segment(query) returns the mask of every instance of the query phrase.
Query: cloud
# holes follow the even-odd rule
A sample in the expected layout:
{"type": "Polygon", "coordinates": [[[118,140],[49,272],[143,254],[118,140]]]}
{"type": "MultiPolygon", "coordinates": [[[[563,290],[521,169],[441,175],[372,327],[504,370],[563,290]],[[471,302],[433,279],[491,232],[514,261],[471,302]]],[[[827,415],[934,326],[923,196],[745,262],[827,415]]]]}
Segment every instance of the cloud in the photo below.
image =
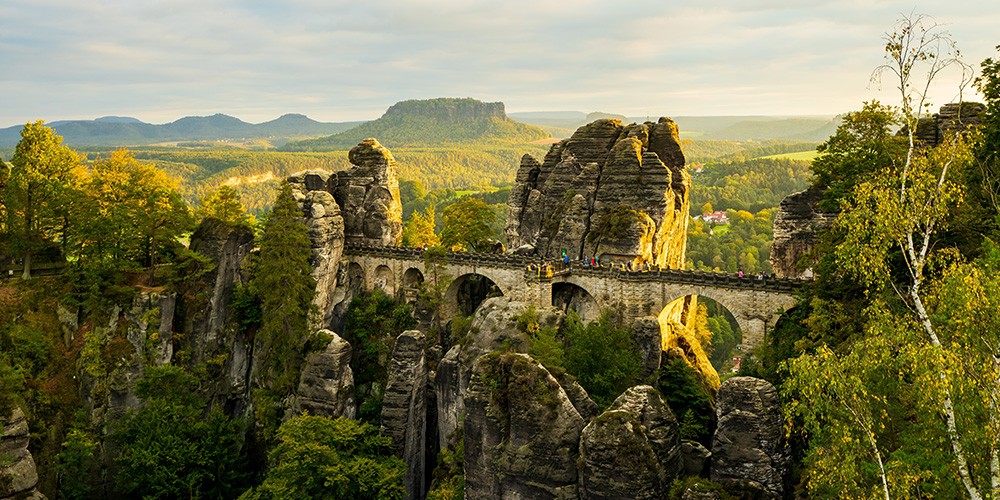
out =
{"type": "Polygon", "coordinates": [[[594,109],[629,114],[832,114],[856,108],[877,93],[866,88],[871,69],[881,61],[880,36],[902,13],[927,12],[946,25],[973,64],[993,54],[1000,9],[974,0],[921,4],[849,0],[675,1],[635,0],[626,4],[598,1],[511,0],[506,2],[445,0],[349,1],[175,0],[135,1],[6,0],[0,7],[0,86],[7,98],[0,110],[0,126],[41,118],[49,120],[123,114],[161,123],[186,115],[225,112],[250,121],[265,121],[287,112],[302,112],[320,120],[335,121],[375,118],[397,100],[443,96],[467,96],[505,102],[509,110],[594,109]]]}

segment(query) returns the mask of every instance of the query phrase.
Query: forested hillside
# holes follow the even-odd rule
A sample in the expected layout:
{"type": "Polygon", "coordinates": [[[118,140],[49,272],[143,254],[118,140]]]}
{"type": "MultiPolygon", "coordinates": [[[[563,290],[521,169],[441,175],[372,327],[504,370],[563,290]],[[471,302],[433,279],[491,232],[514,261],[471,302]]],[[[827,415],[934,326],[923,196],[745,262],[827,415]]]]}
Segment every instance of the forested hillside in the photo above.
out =
{"type": "Polygon", "coordinates": [[[502,103],[484,103],[473,99],[439,98],[438,99],[405,101],[394,104],[378,119],[331,136],[286,144],[282,149],[289,151],[326,151],[349,149],[365,138],[374,137],[393,150],[402,146],[437,146],[447,144],[475,142],[523,144],[547,138],[549,134],[538,128],[514,121],[507,117],[502,103]]]}

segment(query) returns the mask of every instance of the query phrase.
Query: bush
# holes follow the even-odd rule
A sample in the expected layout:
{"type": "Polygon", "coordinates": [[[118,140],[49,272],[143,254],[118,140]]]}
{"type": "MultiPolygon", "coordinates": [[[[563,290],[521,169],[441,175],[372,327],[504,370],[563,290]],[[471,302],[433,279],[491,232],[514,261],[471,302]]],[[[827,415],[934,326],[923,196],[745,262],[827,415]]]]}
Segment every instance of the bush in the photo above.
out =
{"type": "Polygon", "coordinates": [[[566,370],[578,379],[580,383],[598,406],[603,409],[608,407],[624,390],[640,381],[641,371],[641,361],[640,354],[631,337],[630,329],[623,325],[621,320],[608,311],[603,312],[598,320],[584,325],[577,314],[571,311],[564,322],[562,333],[566,347],[564,353],[566,370]]]}
{"type": "Polygon", "coordinates": [[[241,499],[323,498],[332,499],[404,499],[403,479],[407,466],[392,454],[390,438],[380,435],[377,426],[344,418],[333,419],[317,416],[301,415],[293,418],[282,424],[278,431],[279,444],[268,454],[269,468],[263,483],[258,487],[243,494],[241,499]]]}

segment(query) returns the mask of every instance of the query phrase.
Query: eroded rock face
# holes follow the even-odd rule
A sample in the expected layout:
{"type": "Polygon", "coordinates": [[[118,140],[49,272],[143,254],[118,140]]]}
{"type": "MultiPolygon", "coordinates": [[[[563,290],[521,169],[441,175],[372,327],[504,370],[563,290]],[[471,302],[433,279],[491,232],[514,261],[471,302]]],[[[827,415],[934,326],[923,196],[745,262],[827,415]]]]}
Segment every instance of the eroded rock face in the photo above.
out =
{"type": "Polygon", "coordinates": [[[0,466],[0,498],[46,498],[35,489],[38,482],[38,475],[34,460],[28,449],[29,439],[29,428],[23,411],[19,408],[14,408],[10,416],[3,420],[3,433],[0,437],[0,456],[5,460],[0,466]]]}
{"type": "Polygon", "coordinates": [[[390,151],[372,137],[363,141],[349,151],[349,160],[353,166],[349,169],[330,176],[326,187],[341,208],[344,224],[344,235],[347,243],[380,246],[397,246],[401,243],[402,231],[402,209],[399,192],[396,163],[390,151]]]}
{"type": "Polygon", "coordinates": [[[686,169],[676,126],[672,120],[662,117],[658,122],[623,126],[619,120],[599,120],[580,128],[570,137],[553,146],[541,163],[527,154],[523,157],[509,201],[509,213],[506,232],[511,248],[519,252],[558,260],[564,248],[573,260],[602,255],[602,261],[617,260],[676,268],[683,266],[689,203],[690,177],[686,169]]]}
{"type": "Polygon", "coordinates": [[[177,304],[180,330],[192,344],[193,361],[200,362],[224,354],[226,360],[222,369],[224,375],[214,382],[216,386],[212,391],[224,399],[237,402],[235,411],[241,411],[249,395],[248,375],[251,362],[250,343],[240,332],[231,305],[234,291],[237,285],[245,284],[249,278],[249,256],[253,247],[254,237],[252,231],[245,227],[228,225],[215,219],[204,219],[191,237],[190,249],[210,258],[215,267],[202,278],[207,291],[203,294],[209,299],[207,305],[200,302],[200,294],[185,294],[178,297],[177,304]]]}
{"type": "MultiPolygon", "coordinates": [[[[528,346],[527,336],[517,328],[517,318],[528,309],[529,305],[500,296],[486,299],[476,310],[468,337],[464,344],[454,346],[447,352],[438,365],[435,383],[437,398],[438,432],[442,448],[453,443],[451,439],[459,425],[460,419],[465,410],[464,399],[472,373],[472,367],[480,356],[496,350],[512,350],[516,352],[525,352],[528,346]]],[[[537,309],[541,326],[558,326],[564,317],[560,311],[550,308],[537,309]]],[[[587,407],[586,402],[579,398],[581,407],[587,407]]],[[[570,389],[575,395],[579,392],[570,389]]]]}
{"type": "Polygon", "coordinates": [[[332,337],[324,351],[310,353],[305,361],[292,409],[294,414],[305,412],[310,414],[335,418],[339,417],[354,418],[356,414],[356,403],[354,397],[354,383],[353,372],[349,364],[352,353],[352,347],[348,342],[330,330],[321,330],[319,334],[332,337]]]}
{"type": "Polygon", "coordinates": [[[652,373],[660,367],[661,358],[663,349],[663,341],[661,338],[661,326],[656,317],[643,317],[635,320],[632,325],[631,334],[632,339],[640,351],[644,373],[648,375],[652,373]]]}
{"type": "Polygon", "coordinates": [[[328,325],[333,309],[339,301],[334,298],[336,287],[339,262],[343,252],[344,238],[344,222],[340,207],[327,189],[327,183],[332,176],[329,172],[319,171],[307,171],[294,174],[287,178],[308,230],[311,243],[311,260],[313,275],[317,285],[313,303],[317,306],[323,326],[328,325]]]}
{"type": "Polygon", "coordinates": [[[427,466],[425,449],[427,445],[428,403],[427,395],[428,379],[428,366],[424,347],[426,338],[421,331],[412,330],[404,332],[397,337],[388,371],[388,380],[385,388],[381,420],[382,434],[391,437],[395,453],[407,464],[406,486],[408,498],[417,499],[421,498],[426,489],[427,466]]]}
{"type": "Polygon", "coordinates": [[[542,366],[528,355],[515,353],[491,353],[477,359],[465,398],[466,416],[464,423],[465,441],[465,493],[467,498],[549,498],[574,499],[578,497],[578,444],[585,422],[556,379],[542,366]]]}
{"type": "Polygon", "coordinates": [[[723,383],[716,397],[717,428],[713,438],[712,449],[711,480],[723,482],[738,482],[760,487],[776,497],[781,497],[784,491],[784,481],[787,473],[789,457],[783,437],[783,421],[777,391],[768,381],[750,377],[733,377],[723,383]]]}
{"type": "Polygon", "coordinates": [[[618,398],[606,412],[590,422],[582,432],[580,450],[583,467],[581,474],[581,498],[663,498],[671,481],[676,478],[682,469],[678,428],[678,422],[661,394],[651,386],[637,386],[629,389],[618,398]]]}
{"type": "Polygon", "coordinates": [[[837,212],[825,212],[819,207],[824,191],[814,188],[787,196],[781,202],[773,223],[774,237],[771,247],[770,262],[776,276],[783,278],[809,278],[814,276],[812,266],[816,263],[802,261],[816,246],[816,234],[831,227],[837,216],[837,212]]]}

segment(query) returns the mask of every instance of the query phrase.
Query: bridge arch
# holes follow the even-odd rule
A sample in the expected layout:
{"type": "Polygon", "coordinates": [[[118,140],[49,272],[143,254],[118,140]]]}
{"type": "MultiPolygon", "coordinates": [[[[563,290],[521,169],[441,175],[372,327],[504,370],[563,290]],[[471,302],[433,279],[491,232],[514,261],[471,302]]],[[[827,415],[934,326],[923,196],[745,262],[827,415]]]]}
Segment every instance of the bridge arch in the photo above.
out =
{"type": "Polygon", "coordinates": [[[466,316],[470,316],[486,298],[498,296],[508,296],[509,290],[502,289],[500,283],[485,274],[470,272],[454,278],[446,290],[442,307],[445,318],[452,318],[459,314],[466,316]]]}
{"type": "Polygon", "coordinates": [[[380,289],[388,296],[391,297],[395,296],[396,290],[395,277],[391,269],[386,264],[382,264],[375,267],[373,274],[373,287],[380,289]]]}
{"type": "Polygon", "coordinates": [[[744,349],[750,349],[762,343],[767,332],[772,330],[784,311],[796,305],[796,299],[791,295],[769,293],[763,290],[751,289],[737,289],[703,286],[674,286],[663,296],[664,300],[659,306],[661,311],[674,302],[687,296],[698,296],[710,298],[732,314],[741,330],[744,349]]]}
{"type": "Polygon", "coordinates": [[[347,287],[351,292],[361,292],[367,290],[366,275],[365,270],[362,265],[356,262],[349,262],[346,269],[347,287]]]}
{"type": "Polygon", "coordinates": [[[601,308],[596,299],[592,294],[580,285],[566,281],[552,283],[552,292],[551,305],[566,312],[573,311],[585,322],[589,322],[597,320],[600,316],[601,308]]]}

